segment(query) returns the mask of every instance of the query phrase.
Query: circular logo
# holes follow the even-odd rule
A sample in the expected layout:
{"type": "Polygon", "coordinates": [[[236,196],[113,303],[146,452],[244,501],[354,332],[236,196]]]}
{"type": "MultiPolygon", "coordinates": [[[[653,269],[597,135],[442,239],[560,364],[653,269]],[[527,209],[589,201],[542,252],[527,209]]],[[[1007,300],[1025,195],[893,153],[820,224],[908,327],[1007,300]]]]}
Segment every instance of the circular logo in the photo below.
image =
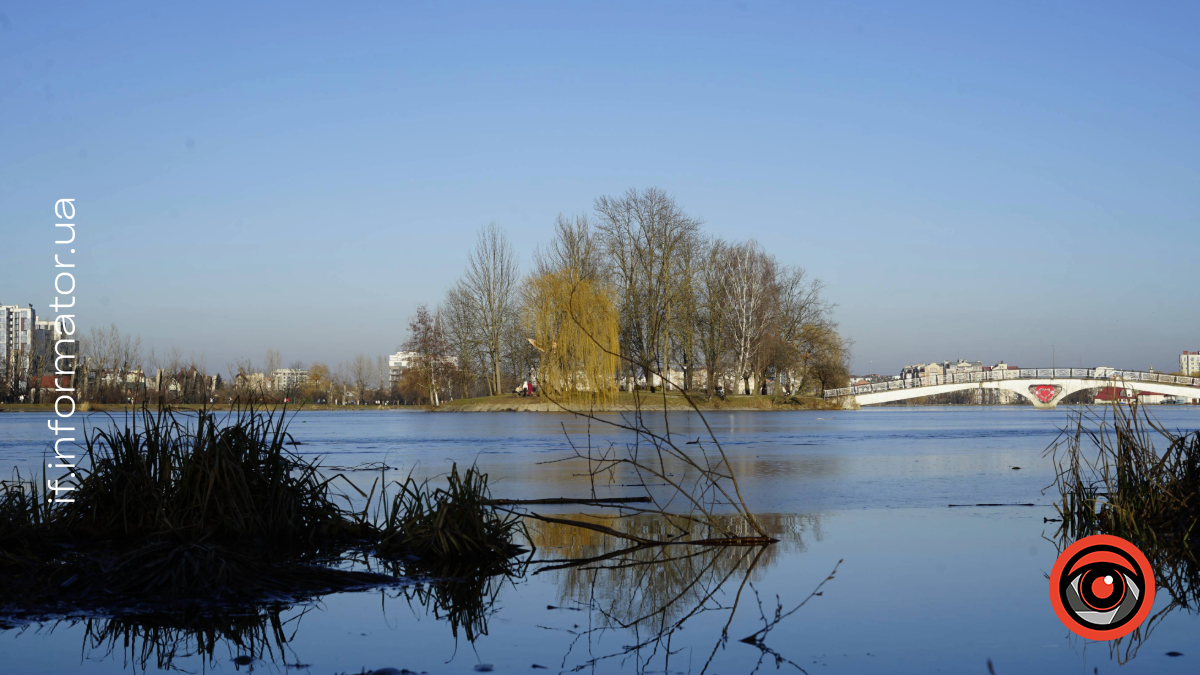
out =
{"type": "Polygon", "coordinates": [[[1119,537],[1108,535],[1094,535],[1076,541],[1059,556],[1050,575],[1049,591],[1054,612],[1067,628],[1078,635],[1093,640],[1112,640],[1128,634],[1140,625],[1150,613],[1153,602],[1155,587],[1153,572],[1145,555],[1131,543],[1119,537]]]}

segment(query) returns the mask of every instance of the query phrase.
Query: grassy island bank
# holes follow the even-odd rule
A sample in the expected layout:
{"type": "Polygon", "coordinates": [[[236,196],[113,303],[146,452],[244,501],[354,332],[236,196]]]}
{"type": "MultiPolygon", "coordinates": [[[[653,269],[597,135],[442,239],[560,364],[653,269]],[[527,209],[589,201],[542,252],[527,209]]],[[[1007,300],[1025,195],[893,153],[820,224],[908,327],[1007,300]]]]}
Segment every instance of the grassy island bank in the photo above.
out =
{"type": "MultiPolygon", "coordinates": [[[[436,408],[428,409],[444,412],[561,412],[566,408],[573,410],[591,410],[601,412],[623,412],[637,410],[662,410],[664,406],[670,410],[687,410],[693,407],[682,394],[676,392],[664,394],[617,392],[611,402],[592,406],[584,403],[565,403],[561,405],[543,397],[524,397],[513,395],[494,396],[446,401],[436,408]]],[[[728,395],[724,398],[696,396],[691,401],[702,411],[784,411],[838,409],[838,402],[814,397],[787,397],[728,395]]]]}

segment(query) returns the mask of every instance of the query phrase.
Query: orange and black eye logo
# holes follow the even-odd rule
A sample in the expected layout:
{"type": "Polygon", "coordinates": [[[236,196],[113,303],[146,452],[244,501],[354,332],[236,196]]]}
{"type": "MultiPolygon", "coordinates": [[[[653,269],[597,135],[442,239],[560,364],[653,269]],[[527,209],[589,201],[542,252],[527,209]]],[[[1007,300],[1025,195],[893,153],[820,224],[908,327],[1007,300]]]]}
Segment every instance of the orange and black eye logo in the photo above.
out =
{"type": "Polygon", "coordinates": [[[1152,607],[1155,588],[1153,572],[1144,554],[1128,541],[1111,535],[1093,535],[1077,541],[1059,555],[1050,576],[1049,590],[1054,611],[1069,630],[1085,638],[1096,640],[1112,640],[1130,633],[1146,619],[1152,607]]]}

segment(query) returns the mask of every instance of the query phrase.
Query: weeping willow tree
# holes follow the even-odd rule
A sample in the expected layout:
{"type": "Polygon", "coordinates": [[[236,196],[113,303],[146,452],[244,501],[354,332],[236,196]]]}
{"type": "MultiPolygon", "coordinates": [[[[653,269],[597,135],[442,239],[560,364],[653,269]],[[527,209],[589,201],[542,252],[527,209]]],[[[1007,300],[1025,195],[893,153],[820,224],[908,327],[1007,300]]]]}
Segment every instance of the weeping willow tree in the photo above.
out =
{"type": "Polygon", "coordinates": [[[541,273],[530,282],[527,320],[532,337],[530,341],[539,352],[538,380],[541,391],[554,400],[599,403],[611,401],[616,388],[619,318],[607,288],[598,282],[565,271],[541,273]]]}

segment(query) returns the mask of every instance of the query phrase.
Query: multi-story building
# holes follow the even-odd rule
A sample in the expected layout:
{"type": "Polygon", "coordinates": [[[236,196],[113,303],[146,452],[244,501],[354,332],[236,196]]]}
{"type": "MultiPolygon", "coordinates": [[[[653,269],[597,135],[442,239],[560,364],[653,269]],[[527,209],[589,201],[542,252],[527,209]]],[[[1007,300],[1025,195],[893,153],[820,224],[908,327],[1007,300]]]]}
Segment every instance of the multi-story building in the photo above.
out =
{"type": "Polygon", "coordinates": [[[274,378],[268,376],[264,373],[259,373],[238,373],[235,377],[234,386],[239,389],[249,389],[255,391],[262,391],[271,389],[274,384],[274,378]]]}
{"type": "MultiPolygon", "coordinates": [[[[399,351],[396,353],[388,356],[388,366],[389,384],[394,385],[398,383],[401,379],[404,371],[415,364],[420,357],[420,353],[413,351],[399,351]]],[[[457,357],[453,356],[443,356],[438,361],[446,366],[457,367],[458,363],[457,357]]]]}
{"type": "Polygon", "coordinates": [[[53,344],[60,336],[57,322],[38,319],[32,304],[25,307],[0,304],[0,378],[9,374],[15,375],[9,382],[20,382],[22,387],[27,386],[27,378],[42,374],[51,367],[53,344]]]}
{"type": "Polygon", "coordinates": [[[393,385],[397,384],[400,380],[404,371],[413,364],[419,355],[413,351],[399,351],[395,354],[388,356],[389,383],[393,385]]]}
{"type": "Polygon", "coordinates": [[[943,364],[933,363],[928,364],[915,364],[902,368],[899,379],[906,381],[911,385],[924,378],[930,378],[927,383],[939,382],[943,374],[943,364]]]}
{"type": "Polygon", "coordinates": [[[35,331],[37,323],[36,313],[32,306],[24,307],[0,304],[0,372],[7,374],[13,370],[24,373],[29,370],[36,345],[35,331]]]}
{"type": "Polygon", "coordinates": [[[1188,375],[1200,372],[1200,351],[1196,351],[1192,352],[1184,351],[1180,357],[1180,372],[1186,375],[1188,375]]]}
{"type": "Polygon", "coordinates": [[[308,376],[308,371],[304,369],[293,368],[275,370],[273,374],[275,383],[275,389],[282,391],[290,391],[298,388],[302,386],[307,382],[308,376]]]}
{"type": "Polygon", "coordinates": [[[959,375],[976,372],[980,372],[984,369],[981,361],[970,362],[959,359],[954,363],[944,360],[942,369],[944,375],[959,375]]]}

